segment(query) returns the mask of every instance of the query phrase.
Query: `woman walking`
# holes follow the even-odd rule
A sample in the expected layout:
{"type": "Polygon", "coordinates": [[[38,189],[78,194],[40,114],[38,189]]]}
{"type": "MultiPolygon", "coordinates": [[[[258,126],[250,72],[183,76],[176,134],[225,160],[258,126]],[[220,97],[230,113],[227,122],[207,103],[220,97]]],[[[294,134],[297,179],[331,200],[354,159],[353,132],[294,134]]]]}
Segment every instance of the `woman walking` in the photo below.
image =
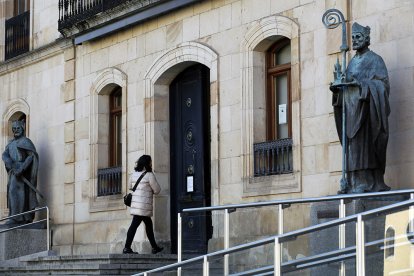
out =
{"type": "Polygon", "coordinates": [[[127,237],[123,253],[126,254],[138,254],[138,252],[134,252],[131,247],[136,231],[141,222],[144,222],[146,229],[146,233],[152,247],[152,253],[155,254],[163,250],[163,248],[157,245],[154,236],[152,219],[151,218],[153,214],[153,195],[159,193],[161,189],[152,171],[152,161],[150,155],[143,155],[138,160],[135,167],[135,171],[130,178],[130,190],[134,186],[138,179],[141,178],[134,193],[133,191],[130,212],[133,217],[132,221],[127,233],[127,237]]]}

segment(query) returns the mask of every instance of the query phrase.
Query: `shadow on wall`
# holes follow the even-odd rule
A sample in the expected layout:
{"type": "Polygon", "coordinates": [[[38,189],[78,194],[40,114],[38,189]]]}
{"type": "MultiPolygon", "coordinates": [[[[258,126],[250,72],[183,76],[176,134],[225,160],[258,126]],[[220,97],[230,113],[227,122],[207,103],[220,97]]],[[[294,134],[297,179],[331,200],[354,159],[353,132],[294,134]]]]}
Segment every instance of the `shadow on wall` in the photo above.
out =
{"type": "MultiPolygon", "coordinates": [[[[39,190],[45,198],[38,197],[40,207],[41,206],[49,206],[53,204],[52,195],[51,178],[53,169],[51,165],[52,164],[51,159],[51,153],[50,155],[52,149],[51,144],[47,136],[47,131],[40,131],[41,135],[39,135],[36,138],[35,146],[39,156],[38,184],[38,188],[39,190]]],[[[61,180],[63,183],[63,176],[61,180]]]]}

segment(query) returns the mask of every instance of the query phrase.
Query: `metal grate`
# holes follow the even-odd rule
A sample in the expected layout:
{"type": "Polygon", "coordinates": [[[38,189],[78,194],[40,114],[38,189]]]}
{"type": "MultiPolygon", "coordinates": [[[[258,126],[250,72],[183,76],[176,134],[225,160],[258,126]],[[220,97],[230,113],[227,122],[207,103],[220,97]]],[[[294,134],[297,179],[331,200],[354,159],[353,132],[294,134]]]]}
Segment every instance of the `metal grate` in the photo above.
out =
{"type": "Polygon", "coordinates": [[[254,144],[254,176],[260,176],[273,175],[284,174],[293,172],[292,140],[291,138],[282,139],[254,144]]]}
{"type": "Polygon", "coordinates": [[[5,23],[5,60],[15,57],[29,51],[30,24],[30,11],[27,11],[9,19],[5,23]]]}
{"type": "Polygon", "coordinates": [[[97,196],[105,196],[117,194],[121,194],[122,190],[122,167],[112,167],[110,168],[98,169],[98,192],[97,196]]]}
{"type": "Polygon", "coordinates": [[[83,21],[101,12],[103,12],[113,8],[121,4],[128,2],[130,0],[59,0],[59,12],[58,29],[61,30],[70,27],[75,24],[83,21]]]}

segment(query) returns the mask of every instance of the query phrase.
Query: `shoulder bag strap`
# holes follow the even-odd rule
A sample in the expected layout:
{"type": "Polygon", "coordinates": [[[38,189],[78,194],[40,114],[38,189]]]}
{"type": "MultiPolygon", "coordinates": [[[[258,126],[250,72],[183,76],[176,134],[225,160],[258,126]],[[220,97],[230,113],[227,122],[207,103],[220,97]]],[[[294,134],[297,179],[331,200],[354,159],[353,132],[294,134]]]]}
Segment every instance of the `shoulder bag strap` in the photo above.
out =
{"type": "Polygon", "coordinates": [[[132,190],[134,192],[136,190],[137,186],[144,176],[145,176],[146,172],[145,170],[145,172],[141,174],[141,175],[136,182],[132,190]]]}

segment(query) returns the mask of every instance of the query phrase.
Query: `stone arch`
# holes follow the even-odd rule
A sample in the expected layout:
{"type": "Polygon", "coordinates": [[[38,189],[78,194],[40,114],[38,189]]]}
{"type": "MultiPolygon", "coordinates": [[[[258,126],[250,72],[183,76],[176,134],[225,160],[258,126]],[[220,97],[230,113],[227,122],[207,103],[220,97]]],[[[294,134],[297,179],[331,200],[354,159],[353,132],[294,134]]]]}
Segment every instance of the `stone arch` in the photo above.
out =
{"type": "MultiPolygon", "coordinates": [[[[154,165],[157,169],[157,177],[164,179],[167,186],[163,187],[158,200],[163,202],[161,211],[157,211],[158,214],[165,213],[165,218],[160,217],[156,219],[169,221],[169,208],[170,204],[169,200],[169,159],[165,153],[169,151],[169,85],[180,72],[192,65],[198,63],[205,65],[210,69],[210,108],[211,122],[210,126],[211,134],[211,158],[212,204],[218,204],[218,192],[213,190],[218,184],[218,89],[217,81],[218,79],[218,56],[212,49],[205,45],[194,42],[185,42],[172,49],[167,50],[158,57],[149,68],[144,77],[144,112],[145,116],[144,145],[144,149],[145,153],[150,154],[153,158],[154,165]]],[[[159,234],[167,239],[169,236],[169,231],[159,234]]]]}
{"type": "Polygon", "coordinates": [[[23,99],[17,99],[13,101],[12,101],[8,108],[7,109],[3,114],[3,136],[7,136],[9,124],[8,123],[13,117],[16,113],[20,112],[26,115],[26,135],[29,136],[29,123],[28,125],[29,118],[29,114],[30,110],[29,106],[25,100],[23,99]]]}
{"type": "MultiPolygon", "coordinates": [[[[218,120],[217,111],[218,113],[218,103],[217,99],[218,93],[217,89],[218,69],[218,55],[211,49],[205,45],[194,42],[185,42],[172,49],[168,50],[157,58],[146,73],[144,79],[145,123],[145,153],[154,154],[154,121],[158,115],[154,114],[155,108],[155,98],[161,95],[165,95],[168,90],[168,86],[177,75],[186,68],[195,63],[200,63],[206,66],[210,69],[210,81],[211,85],[210,90],[211,95],[217,98],[211,98],[213,105],[211,105],[212,118],[218,120]],[[214,112],[216,115],[212,116],[214,112]]],[[[218,134],[217,127],[211,129],[212,133],[212,137],[217,137],[218,134]]],[[[217,147],[216,142],[212,146],[217,147]]],[[[212,122],[211,125],[218,126],[212,122]]],[[[217,155],[213,158],[218,159],[217,155]]]]}
{"type": "Polygon", "coordinates": [[[300,81],[299,58],[299,25],[293,20],[287,17],[278,15],[273,15],[260,20],[251,25],[247,32],[241,45],[242,75],[241,73],[242,89],[242,123],[241,127],[242,131],[241,140],[242,150],[242,172],[245,195],[262,195],[292,192],[300,192],[301,186],[300,167],[301,169],[300,144],[300,81]],[[252,180],[253,172],[253,143],[255,142],[254,133],[254,101],[256,93],[264,93],[265,89],[264,81],[263,77],[258,76],[258,69],[264,70],[265,66],[264,62],[266,49],[281,37],[286,37],[290,39],[291,43],[291,61],[292,79],[291,83],[292,103],[292,125],[294,132],[292,137],[294,145],[293,160],[295,165],[294,172],[291,176],[275,176],[260,180],[252,180]]]}
{"type": "Polygon", "coordinates": [[[110,93],[110,89],[114,86],[112,85],[117,85],[121,87],[126,87],[127,85],[127,75],[123,72],[120,70],[116,68],[108,68],[99,73],[95,79],[91,87],[91,93],[94,94],[106,94],[110,93]]]}
{"type": "MultiPolygon", "coordinates": [[[[182,71],[186,66],[183,68],[176,68],[181,70],[172,69],[169,73],[169,69],[174,67],[179,64],[188,62],[193,63],[200,63],[210,68],[211,82],[217,81],[217,66],[218,56],[212,49],[200,43],[192,42],[185,42],[172,49],[165,52],[155,60],[146,73],[144,77],[145,83],[154,84],[155,82],[170,83],[178,73],[182,71]]],[[[154,90],[150,87],[146,87],[145,92],[145,98],[149,98],[153,96],[154,90]]]]}
{"type": "Polygon", "coordinates": [[[297,23],[291,19],[284,16],[277,15],[264,18],[253,25],[249,30],[245,36],[245,39],[241,46],[243,52],[253,50],[261,43],[270,37],[275,36],[283,36],[288,38],[292,40],[299,37],[299,27],[297,23]]]}
{"type": "Polygon", "coordinates": [[[117,68],[107,68],[100,72],[95,78],[90,89],[90,176],[90,211],[97,211],[123,209],[125,208],[121,200],[116,197],[112,197],[105,200],[96,200],[97,196],[97,171],[107,159],[107,156],[99,156],[99,152],[108,152],[101,149],[105,143],[106,136],[102,134],[102,123],[105,123],[105,112],[101,113],[105,108],[105,99],[109,101],[109,96],[115,87],[121,87],[122,93],[122,195],[127,189],[127,138],[127,100],[128,96],[127,91],[127,75],[117,68]]]}

